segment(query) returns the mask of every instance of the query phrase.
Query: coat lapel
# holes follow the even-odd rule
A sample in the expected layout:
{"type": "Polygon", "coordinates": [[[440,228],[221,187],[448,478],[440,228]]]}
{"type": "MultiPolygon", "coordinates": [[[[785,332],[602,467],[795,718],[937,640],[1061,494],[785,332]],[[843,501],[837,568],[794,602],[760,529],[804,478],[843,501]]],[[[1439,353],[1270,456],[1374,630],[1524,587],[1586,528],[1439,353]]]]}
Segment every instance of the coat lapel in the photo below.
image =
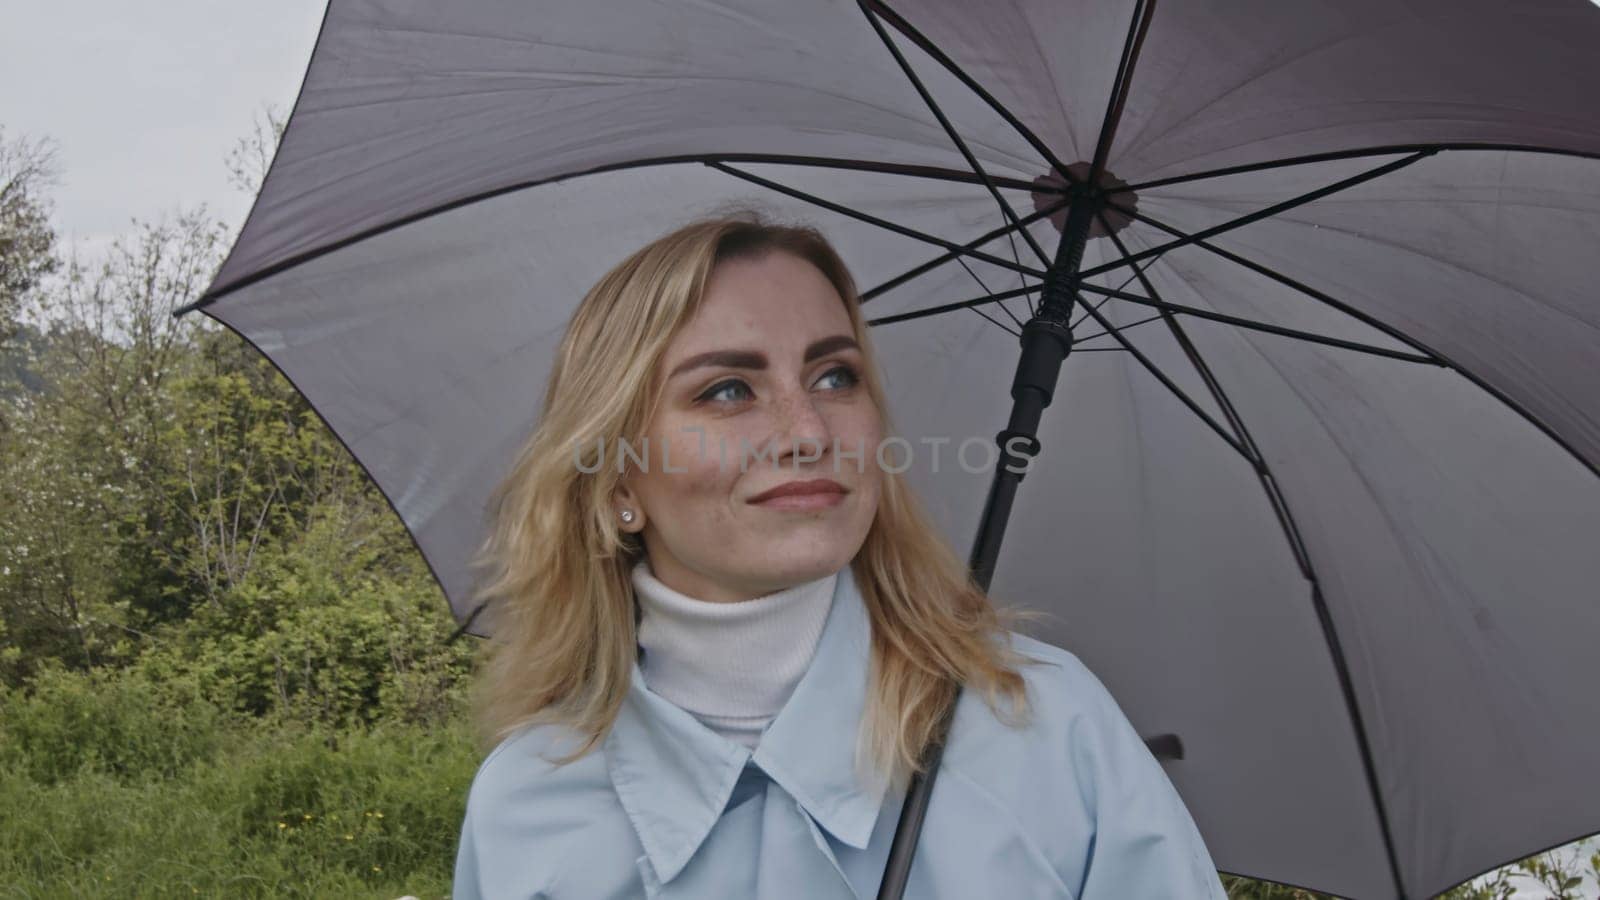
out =
{"type": "MultiPolygon", "coordinates": [[[[799,811],[846,846],[865,849],[876,824],[887,784],[881,779],[858,779],[854,767],[855,740],[865,703],[870,664],[870,621],[851,566],[841,570],[827,620],[811,663],[754,752],[715,733],[684,710],[648,690],[636,661],[629,692],[603,745],[612,785],[643,846],[651,871],[640,865],[647,887],[658,888],[677,876],[704,842],[722,814],[744,766],[751,760],[796,800],[799,811]]],[[[813,832],[821,851],[838,867],[820,833],[813,832]]]]}
{"type": "Polygon", "coordinates": [[[680,708],[646,689],[640,668],[635,661],[629,693],[604,744],[610,779],[661,884],[676,876],[705,839],[722,812],[751,752],[746,747],[721,737],[680,708]]]}
{"type": "Polygon", "coordinates": [[[854,762],[855,743],[867,696],[870,661],[870,620],[851,565],[842,570],[837,580],[833,602],[812,662],[755,750],[754,761],[798,801],[806,812],[838,840],[857,849],[865,848],[876,824],[887,783],[880,778],[858,777],[854,762]]]}

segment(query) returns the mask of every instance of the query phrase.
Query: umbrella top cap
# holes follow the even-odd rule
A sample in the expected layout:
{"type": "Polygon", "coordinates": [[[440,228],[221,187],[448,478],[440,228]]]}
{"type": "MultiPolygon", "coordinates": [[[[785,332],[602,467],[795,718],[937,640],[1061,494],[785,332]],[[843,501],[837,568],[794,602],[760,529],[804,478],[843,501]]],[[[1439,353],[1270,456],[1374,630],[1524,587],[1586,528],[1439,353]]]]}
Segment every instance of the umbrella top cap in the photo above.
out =
{"type": "MultiPolygon", "coordinates": [[[[1138,211],[1138,195],[1126,189],[1128,183],[1108,170],[1103,170],[1096,184],[1096,204],[1101,213],[1093,220],[1088,235],[1092,239],[1107,236],[1106,224],[1110,226],[1111,232],[1121,232],[1132,220],[1130,213],[1138,211]]],[[[1034,179],[1032,183],[1039,189],[1031,194],[1035,211],[1042,211],[1061,201],[1061,196],[1070,192],[1071,184],[1055,170],[1034,179]]],[[[1082,184],[1087,180],[1091,169],[1090,162],[1079,161],[1066,166],[1073,183],[1082,184]]],[[[1068,203],[1048,216],[1058,234],[1063,231],[1072,204],[1068,203]]]]}

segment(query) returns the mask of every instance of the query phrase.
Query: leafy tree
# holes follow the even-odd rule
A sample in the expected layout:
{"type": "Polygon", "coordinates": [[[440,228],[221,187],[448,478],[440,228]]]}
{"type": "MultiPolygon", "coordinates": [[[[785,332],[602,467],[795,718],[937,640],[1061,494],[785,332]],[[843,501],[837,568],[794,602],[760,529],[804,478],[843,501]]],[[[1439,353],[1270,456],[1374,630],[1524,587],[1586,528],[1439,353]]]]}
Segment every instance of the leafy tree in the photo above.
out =
{"type": "Polygon", "coordinates": [[[49,210],[44,191],[55,179],[54,146],[45,141],[30,141],[22,138],[9,142],[0,126],[0,348],[16,334],[23,299],[37,287],[41,279],[56,269],[58,262],[53,252],[55,235],[48,218],[49,210]]]}
{"type": "Polygon", "coordinates": [[[230,184],[247,195],[253,196],[258,193],[283,134],[287,117],[274,106],[268,105],[259,110],[253,121],[251,132],[240,138],[229,152],[226,161],[230,184]]]}
{"type": "Polygon", "coordinates": [[[1528,857],[1514,864],[1517,870],[1537,881],[1547,892],[1550,900],[1580,900],[1577,892],[1583,880],[1579,872],[1580,862],[1576,854],[1569,858],[1556,851],[1528,857]]]}
{"type": "Polygon", "coordinates": [[[73,263],[58,284],[38,297],[37,307],[43,330],[27,367],[41,381],[37,389],[13,389],[6,411],[5,457],[1,493],[11,514],[0,523],[0,611],[13,646],[30,648],[32,659],[13,658],[8,679],[24,678],[38,661],[49,658],[79,669],[125,661],[146,635],[152,609],[179,586],[158,560],[170,537],[172,510],[162,495],[179,452],[168,428],[176,412],[167,382],[180,370],[199,326],[193,321],[172,319],[170,309],[198,293],[216,264],[222,232],[203,211],[155,224],[140,224],[133,236],[115,242],[107,258],[92,268],[73,263]]]}
{"type": "Polygon", "coordinates": [[[1512,867],[1504,867],[1496,870],[1483,880],[1474,879],[1466,884],[1455,887],[1440,895],[1440,900],[1507,900],[1517,894],[1517,888],[1509,882],[1512,875],[1512,867]]]}
{"type": "MultiPolygon", "coordinates": [[[[473,642],[444,643],[454,626],[436,583],[390,504],[303,398],[263,355],[203,313],[174,320],[171,310],[194,299],[216,271],[228,230],[201,209],[141,224],[93,266],[70,261],[61,277],[29,281],[16,341],[0,347],[0,736],[0,807],[23,809],[48,793],[53,822],[18,828],[24,816],[0,824],[0,872],[52,895],[83,895],[85,866],[121,872],[182,849],[161,847],[135,819],[223,795],[252,816],[213,815],[205,832],[270,840],[277,856],[244,855],[283,863],[284,883],[296,887],[358,862],[362,877],[412,866],[445,885],[462,792],[474,761],[461,711],[475,651],[473,642]],[[391,824],[358,828],[369,793],[390,781],[391,824]],[[287,744],[309,764],[286,767],[247,748],[294,733],[287,744]],[[311,861],[292,840],[303,834],[332,839],[335,853],[311,861]],[[313,826],[320,797],[340,805],[352,825],[313,826]],[[283,805],[291,795],[312,804],[289,820],[283,805]],[[123,798],[122,812],[106,816],[108,790],[123,798]],[[406,759],[411,769],[361,774],[406,759]]],[[[241,187],[257,185],[282,125],[271,112],[227,162],[241,187]]],[[[238,868],[236,840],[213,840],[216,869],[232,878],[238,868]]]]}

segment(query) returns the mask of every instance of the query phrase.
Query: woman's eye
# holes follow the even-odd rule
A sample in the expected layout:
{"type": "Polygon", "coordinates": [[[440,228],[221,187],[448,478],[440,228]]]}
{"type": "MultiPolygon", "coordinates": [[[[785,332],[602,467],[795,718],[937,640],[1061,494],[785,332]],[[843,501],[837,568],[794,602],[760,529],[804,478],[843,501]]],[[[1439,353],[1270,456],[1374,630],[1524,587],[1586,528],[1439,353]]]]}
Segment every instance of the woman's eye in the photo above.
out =
{"type": "Polygon", "coordinates": [[[730,379],[718,383],[714,385],[696,399],[700,401],[710,401],[714,399],[726,389],[735,388],[740,388],[747,392],[750,390],[742,381],[735,379],[730,379]]]}
{"type": "MultiPolygon", "coordinates": [[[[729,379],[716,383],[696,398],[698,402],[716,402],[725,390],[739,389],[748,395],[750,389],[742,380],[734,379],[729,379]]],[[[839,389],[846,389],[854,386],[858,383],[859,379],[854,369],[846,365],[841,365],[830,370],[824,374],[823,379],[835,376],[843,376],[844,382],[839,389]]],[[[732,398],[736,400],[744,398],[732,398]]]]}
{"type": "Polygon", "coordinates": [[[842,387],[847,388],[853,386],[858,383],[858,377],[855,371],[850,367],[845,365],[841,365],[830,370],[824,376],[824,378],[835,375],[842,374],[846,379],[842,387]]]}

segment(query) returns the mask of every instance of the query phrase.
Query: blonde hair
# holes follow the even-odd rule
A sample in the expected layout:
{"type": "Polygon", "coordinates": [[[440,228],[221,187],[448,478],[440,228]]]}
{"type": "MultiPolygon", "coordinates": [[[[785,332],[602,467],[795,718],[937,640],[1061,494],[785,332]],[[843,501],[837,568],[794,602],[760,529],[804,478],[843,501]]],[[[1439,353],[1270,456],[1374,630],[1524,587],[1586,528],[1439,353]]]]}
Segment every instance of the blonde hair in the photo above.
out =
{"type": "MultiPolygon", "coordinates": [[[[836,251],[815,227],[772,223],[756,210],[743,210],[689,223],[642,247],[607,273],[586,295],[569,322],[549,379],[541,419],[490,498],[490,528],[471,564],[493,570],[474,600],[491,601],[492,633],[473,700],[484,750],[530,724],[561,723],[576,730],[583,744],[559,764],[580,758],[604,740],[628,692],[637,648],[630,570],[645,552],[637,537],[616,528],[612,496],[622,477],[613,465],[586,472],[574,464],[574,448],[636,443],[662,396],[656,370],[672,337],[697,309],[714,266],[724,260],[786,251],[817,266],[842,296],[865,363],[862,378],[882,415],[885,435],[893,430],[855,283],[836,251]]],[[[1007,624],[1033,614],[998,609],[972,579],[966,565],[945,542],[901,475],[884,468],[877,515],[851,566],[871,621],[871,684],[856,749],[858,762],[899,780],[918,770],[941,717],[957,696],[957,684],[978,688],[1000,720],[1017,727],[1031,715],[1019,666],[1035,661],[1010,649],[1007,624]]]]}

